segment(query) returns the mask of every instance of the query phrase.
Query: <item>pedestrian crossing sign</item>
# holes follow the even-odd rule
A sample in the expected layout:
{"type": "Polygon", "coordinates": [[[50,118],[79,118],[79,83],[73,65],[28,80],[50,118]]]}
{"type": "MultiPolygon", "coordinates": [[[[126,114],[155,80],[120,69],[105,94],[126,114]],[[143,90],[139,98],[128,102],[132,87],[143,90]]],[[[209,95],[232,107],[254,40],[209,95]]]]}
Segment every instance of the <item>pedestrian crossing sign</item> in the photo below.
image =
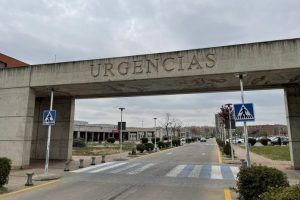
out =
{"type": "Polygon", "coordinates": [[[43,125],[55,125],[56,117],[56,110],[44,110],[43,113],[43,125]]]}
{"type": "Polygon", "coordinates": [[[255,121],[255,118],[253,104],[251,103],[246,103],[242,104],[234,104],[234,106],[235,120],[241,122],[251,121],[255,121]]]}

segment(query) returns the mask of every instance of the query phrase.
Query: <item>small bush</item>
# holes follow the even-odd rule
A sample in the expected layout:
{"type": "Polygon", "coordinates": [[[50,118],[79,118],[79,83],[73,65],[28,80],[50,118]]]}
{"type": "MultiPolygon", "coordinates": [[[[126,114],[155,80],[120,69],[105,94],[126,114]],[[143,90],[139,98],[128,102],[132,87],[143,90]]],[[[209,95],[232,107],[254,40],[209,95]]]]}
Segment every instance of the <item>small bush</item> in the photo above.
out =
{"type": "Polygon", "coordinates": [[[262,138],[261,140],[260,138],[260,143],[265,146],[269,145],[268,144],[268,139],[266,138],[262,138]]]}
{"type": "Polygon", "coordinates": [[[143,144],[138,144],[136,147],[137,150],[141,153],[143,153],[145,149],[145,145],[143,144]]]}
{"type": "Polygon", "coordinates": [[[0,188],[4,185],[8,183],[10,171],[11,169],[11,163],[10,159],[6,158],[7,157],[3,157],[1,158],[0,159],[0,188]]]}
{"type": "Polygon", "coordinates": [[[224,154],[231,156],[231,147],[229,142],[226,142],[225,147],[224,145],[223,150],[224,154]]]}
{"type": "Polygon", "coordinates": [[[143,144],[149,143],[148,142],[148,138],[142,138],[140,139],[142,143],[143,144]]]}
{"type": "Polygon", "coordinates": [[[109,143],[110,143],[114,144],[115,142],[115,138],[111,137],[109,139],[108,137],[106,141],[109,143]]]}
{"type": "Polygon", "coordinates": [[[179,139],[174,139],[173,141],[172,139],[173,146],[180,146],[180,142],[181,143],[179,139]]]}
{"type": "Polygon", "coordinates": [[[256,143],[256,139],[254,138],[248,138],[248,143],[252,145],[250,146],[254,146],[256,143]]]}
{"type": "MultiPolygon", "coordinates": [[[[156,142],[157,144],[160,140],[160,138],[158,137],[156,137],[156,142]]],[[[155,138],[152,138],[151,141],[154,145],[155,142],[155,138]]]]}
{"type": "Polygon", "coordinates": [[[161,141],[160,140],[157,144],[158,148],[160,149],[165,148],[165,143],[161,141]]]}
{"type": "Polygon", "coordinates": [[[299,184],[292,186],[288,187],[272,188],[267,191],[268,192],[263,193],[260,197],[261,200],[293,200],[300,199],[300,184],[299,184]]]}
{"type": "Polygon", "coordinates": [[[167,136],[163,136],[163,140],[168,140],[170,138],[167,136]]]}
{"type": "Polygon", "coordinates": [[[135,146],[133,149],[132,147],[132,152],[131,153],[132,155],[136,155],[136,152],[137,150],[135,146]]]}
{"type": "Polygon", "coordinates": [[[192,139],[188,138],[186,139],[186,143],[191,143],[192,141],[192,139]]]}
{"type": "Polygon", "coordinates": [[[216,139],[216,141],[219,147],[222,148],[225,146],[224,140],[223,142],[221,139],[216,139]]]}
{"type": "Polygon", "coordinates": [[[80,138],[77,138],[73,140],[73,147],[86,147],[86,144],[84,140],[80,138]]]}
{"type": "Polygon", "coordinates": [[[171,142],[164,142],[165,148],[167,148],[171,147],[171,142]]]}
{"type": "Polygon", "coordinates": [[[145,150],[149,152],[152,151],[153,151],[154,147],[154,144],[150,143],[143,144],[145,145],[145,150]]]}
{"type": "Polygon", "coordinates": [[[260,195],[265,192],[271,187],[277,187],[275,188],[289,186],[286,175],[282,172],[274,168],[272,168],[264,166],[254,166],[250,167],[241,167],[239,172],[237,176],[238,181],[237,182],[237,190],[242,200],[257,200],[260,195]]]}

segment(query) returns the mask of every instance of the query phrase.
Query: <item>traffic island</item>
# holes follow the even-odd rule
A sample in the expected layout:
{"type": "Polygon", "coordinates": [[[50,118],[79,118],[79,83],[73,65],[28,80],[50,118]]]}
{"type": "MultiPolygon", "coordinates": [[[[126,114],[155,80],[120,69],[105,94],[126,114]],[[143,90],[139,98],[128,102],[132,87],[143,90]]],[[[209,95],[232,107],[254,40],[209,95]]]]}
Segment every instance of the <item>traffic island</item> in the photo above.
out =
{"type": "Polygon", "coordinates": [[[54,180],[58,179],[62,177],[61,175],[48,173],[49,174],[41,174],[33,176],[33,180],[36,181],[45,181],[54,180]]]}

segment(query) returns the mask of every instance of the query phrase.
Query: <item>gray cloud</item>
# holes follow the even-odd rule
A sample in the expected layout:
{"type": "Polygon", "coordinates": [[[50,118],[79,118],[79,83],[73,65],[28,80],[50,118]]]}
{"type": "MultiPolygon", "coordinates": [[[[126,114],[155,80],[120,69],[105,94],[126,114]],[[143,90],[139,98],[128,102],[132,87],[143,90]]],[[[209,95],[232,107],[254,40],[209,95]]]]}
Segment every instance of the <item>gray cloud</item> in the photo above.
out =
{"type": "MultiPolygon", "coordinates": [[[[12,0],[1,0],[0,5],[0,42],[1,52],[33,64],[53,62],[55,54],[58,61],[76,60],[119,56],[205,47],[288,38],[299,37],[300,32],[299,19],[300,2],[296,0],[239,1],[235,0],[228,1],[188,0],[103,0],[99,1],[95,0],[45,0],[41,1],[31,0],[24,1],[12,0]]],[[[164,113],[168,112],[181,119],[187,124],[213,124],[213,113],[217,112],[219,105],[229,102],[239,102],[239,93],[213,93],[209,94],[198,94],[166,96],[90,100],[77,100],[76,118],[93,122],[104,122],[111,123],[116,122],[119,116],[117,107],[123,104],[127,108],[125,118],[133,125],[139,125],[139,121],[144,120],[147,126],[153,124],[152,116],[163,118],[164,113]]],[[[285,123],[283,99],[282,90],[273,90],[268,92],[262,91],[246,92],[246,99],[255,103],[257,118],[257,123],[285,123]]]]}

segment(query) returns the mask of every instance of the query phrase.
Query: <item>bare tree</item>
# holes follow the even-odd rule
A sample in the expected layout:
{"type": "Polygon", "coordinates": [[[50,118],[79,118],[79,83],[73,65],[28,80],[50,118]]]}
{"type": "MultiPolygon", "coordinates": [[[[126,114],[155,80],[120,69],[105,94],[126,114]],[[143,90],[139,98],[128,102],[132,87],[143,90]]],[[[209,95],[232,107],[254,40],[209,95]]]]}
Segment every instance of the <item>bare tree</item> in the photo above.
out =
{"type": "Polygon", "coordinates": [[[171,130],[173,135],[175,136],[177,131],[178,134],[179,135],[183,124],[181,120],[174,118],[173,118],[171,122],[171,130]]]}
{"type": "Polygon", "coordinates": [[[169,132],[171,128],[171,122],[172,124],[171,119],[171,115],[170,113],[166,113],[165,115],[165,119],[162,123],[160,120],[160,125],[165,129],[168,139],[169,142],[169,132]]]}

